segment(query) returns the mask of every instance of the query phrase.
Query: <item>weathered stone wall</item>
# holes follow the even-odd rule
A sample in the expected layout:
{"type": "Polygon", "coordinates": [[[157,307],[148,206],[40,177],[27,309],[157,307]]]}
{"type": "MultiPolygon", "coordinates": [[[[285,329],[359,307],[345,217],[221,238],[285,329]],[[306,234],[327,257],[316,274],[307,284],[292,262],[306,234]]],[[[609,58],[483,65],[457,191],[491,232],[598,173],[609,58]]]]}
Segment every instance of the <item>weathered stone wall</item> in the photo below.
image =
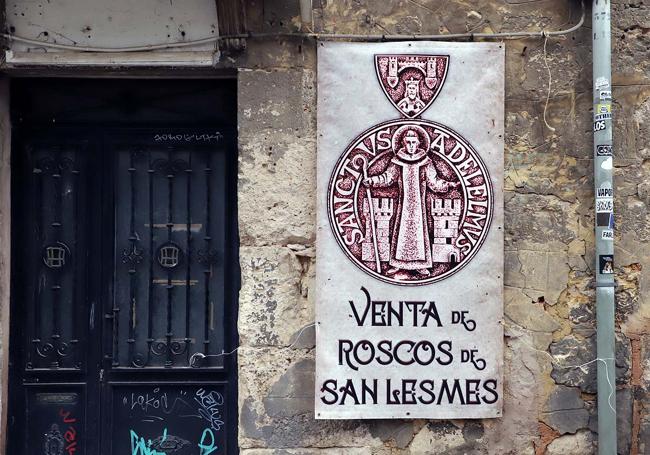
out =
{"type": "MultiPolygon", "coordinates": [[[[547,39],[545,55],[543,38],[506,41],[506,239],[505,302],[506,324],[505,410],[503,419],[476,421],[315,421],[313,417],[314,330],[307,330],[293,347],[297,334],[314,320],[314,278],[316,126],[315,45],[312,41],[250,42],[247,52],[239,58],[239,124],[240,130],[239,211],[242,277],[239,324],[242,348],[239,352],[240,384],[240,445],[244,455],[293,454],[563,454],[581,455],[595,452],[596,433],[594,279],[590,10],[584,28],[566,37],[547,39]],[[551,84],[547,118],[551,130],[542,121],[550,74],[551,84]]],[[[617,352],[617,401],[619,428],[619,453],[650,453],[650,337],[649,282],[642,272],[649,266],[650,150],[650,4],[639,0],[613,1],[615,163],[616,258],[618,347],[617,352]]],[[[314,0],[316,30],[343,33],[430,33],[559,29],[578,22],[581,3],[567,0],[512,1],[506,0],[314,0]]],[[[298,2],[252,0],[249,15],[252,30],[291,30],[299,26],[298,2]]]]}

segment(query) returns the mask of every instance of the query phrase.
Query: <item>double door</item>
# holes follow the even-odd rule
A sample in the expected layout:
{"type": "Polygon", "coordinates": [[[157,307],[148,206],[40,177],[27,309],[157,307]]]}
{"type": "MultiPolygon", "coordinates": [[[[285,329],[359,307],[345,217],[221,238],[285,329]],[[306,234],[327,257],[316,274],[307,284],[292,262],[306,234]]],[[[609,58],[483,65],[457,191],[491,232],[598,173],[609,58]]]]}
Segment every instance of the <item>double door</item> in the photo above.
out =
{"type": "Polygon", "coordinates": [[[237,291],[235,201],[235,151],[231,132],[214,129],[190,130],[150,130],[50,128],[18,130],[14,136],[12,196],[12,286],[10,376],[9,453],[35,455],[175,455],[236,453],[236,356],[221,355],[236,345],[236,307],[237,291]]]}

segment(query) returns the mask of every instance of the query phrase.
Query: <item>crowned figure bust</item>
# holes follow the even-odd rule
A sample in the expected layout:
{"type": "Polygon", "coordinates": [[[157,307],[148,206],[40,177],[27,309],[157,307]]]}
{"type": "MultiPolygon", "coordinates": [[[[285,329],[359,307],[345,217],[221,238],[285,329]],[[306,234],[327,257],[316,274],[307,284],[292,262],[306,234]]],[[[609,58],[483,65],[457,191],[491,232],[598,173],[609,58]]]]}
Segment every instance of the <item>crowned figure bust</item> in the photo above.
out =
{"type": "Polygon", "coordinates": [[[420,80],[412,78],[405,80],[405,94],[403,99],[399,101],[398,106],[399,109],[406,114],[410,116],[414,116],[420,113],[425,108],[425,104],[420,97],[420,80]]]}

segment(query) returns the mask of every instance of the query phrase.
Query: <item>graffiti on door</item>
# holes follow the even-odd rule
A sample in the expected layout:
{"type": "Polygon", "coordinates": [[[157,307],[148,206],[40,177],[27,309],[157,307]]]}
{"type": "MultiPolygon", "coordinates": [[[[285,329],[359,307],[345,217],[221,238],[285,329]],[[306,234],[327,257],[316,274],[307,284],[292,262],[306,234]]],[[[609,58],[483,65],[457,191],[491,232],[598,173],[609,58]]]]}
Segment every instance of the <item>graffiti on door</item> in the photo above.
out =
{"type": "Polygon", "coordinates": [[[221,431],[225,424],[225,400],[222,386],[200,385],[183,385],[165,384],[148,386],[124,386],[115,397],[113,421],[115,426],[113,430],[114,442],[113,453],[127,453],[133,455],[216,455],[223,452],[225,437],[221,431]]]}

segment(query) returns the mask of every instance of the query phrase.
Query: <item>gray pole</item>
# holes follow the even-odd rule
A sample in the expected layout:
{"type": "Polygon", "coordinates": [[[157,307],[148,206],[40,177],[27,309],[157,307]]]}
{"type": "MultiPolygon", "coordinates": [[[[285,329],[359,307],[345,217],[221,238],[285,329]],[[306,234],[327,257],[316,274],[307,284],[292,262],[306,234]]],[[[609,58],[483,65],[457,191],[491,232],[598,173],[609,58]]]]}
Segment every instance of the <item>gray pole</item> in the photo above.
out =
{"type": "Polygon", "coordinates": [[[616,455],[617,451],[615,375],[615,327],[614,323],[615,303],[615,286],[613,268],[614,249],[613,244],[613,167],[611,85],[611,27],[610,0],[593,0],[593,89],[594,173],[596,218],[595,229],[596,265],[597,351],[598,423],[598,455],[616,455]]]}

